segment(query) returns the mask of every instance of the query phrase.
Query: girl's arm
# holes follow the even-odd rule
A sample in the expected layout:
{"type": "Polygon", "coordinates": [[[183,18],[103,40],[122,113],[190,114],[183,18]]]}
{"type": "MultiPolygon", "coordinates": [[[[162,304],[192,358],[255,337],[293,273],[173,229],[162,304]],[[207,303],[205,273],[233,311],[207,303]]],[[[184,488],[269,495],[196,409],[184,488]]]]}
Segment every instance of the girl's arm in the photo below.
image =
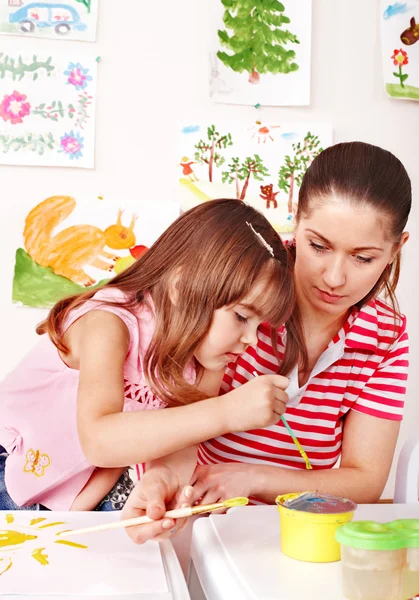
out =
{"type": "Polygon", "coordinates": [[[97,468],[76,498],[73,503],[70,510],[75,511],[89,511],[94,510],[103,499],[113,488],[124,471],[126,470],[123,466],[118,468],[97,468]]]}
{"type": "Polygon", "coordinates": [[[244,463],[231,463],[206,466],[198,466],[191,481],[194,488],[194,500],[203,496],[201,503],[211,503],[223,498],[241,495],[249,495],[260,499],[268,503],[274,503],[277,495],[312,490],[339,496],[348,497],[358,503],[374,503],[378,501],[385,486],[391,466],[399,430],[400,422],[373,417],[351,410],[345,420],[340,468],[304,470],[244,463]]]}
{"type": "Polygon", "coordinates": [[[124,398],[123,366],[129,345],[128,329],[119,317],[109,312],[96,310],[88,313],[73,324],[66,340],[71,349],[71,356],[65,358],[79,368],[79,379],[77,417],[78,433],[85,456],[91,464],[100,467],[118,467],[146,462],[229,432],[263,427],[276,422],[284,411],[287,398],[284,389],[288,383],[287,379],[278,375],[261,376],[221,397],[210,398],[190,405],[180,407],[136,412],[123,412],[124,398]]]}

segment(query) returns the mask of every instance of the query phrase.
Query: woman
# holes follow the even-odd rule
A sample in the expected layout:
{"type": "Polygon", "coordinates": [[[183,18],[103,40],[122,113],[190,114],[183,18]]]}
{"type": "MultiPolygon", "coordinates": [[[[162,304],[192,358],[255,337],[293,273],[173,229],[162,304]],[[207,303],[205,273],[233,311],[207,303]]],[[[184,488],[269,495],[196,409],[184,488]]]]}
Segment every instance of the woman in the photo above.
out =
{"type": "MultiPolygon", "coordinates": [[[[300,190],[295,237],[291,250],[295,256],[295,278],[308,355],[308,364],[299,364],[289,375],[287,419],[307,453],[314,470],[308,470],[282,423],[261,430],[227,435],[201,444],[198,454],[199,463],[190,482],[194,487],[183,490],[181,501],[214,502],[221,498],[244,495],[272,504],[277,494],[310,489],[349,497],[360,503],[378,502],[388,477],[401,422],[408,366],[408,342],[405,318],[399,314],[395,293],[400,271],[400,250],[410,236],[405,229],[411,206],[411,184],[405,169],[397,158],[383,149],[359,142],[335,145],[321,153],[307,170],[300,190]],[[389,305],[377,297],[386,292],[389,305]],[[340,459],[339,469],[331,469],[340,459]]],[[[164,506],[174,499],[182,480],[170,469],[170,460],[151,468],[128,502],[123,515],[140,514],[144,508],[156,519],[164,513],[164,506]]],[[[281,331],[278,360],[262,325],[259,332],[257,345],[249,348],[225,373],[221,386],[224,393],[246,382],[257,374],[276,372],[286,343],[286,331],[281,331]]],[[[174,522],[168,519],[151,524],[146,530],[128,532],[140,542],[173,527],[174,522]]]]}

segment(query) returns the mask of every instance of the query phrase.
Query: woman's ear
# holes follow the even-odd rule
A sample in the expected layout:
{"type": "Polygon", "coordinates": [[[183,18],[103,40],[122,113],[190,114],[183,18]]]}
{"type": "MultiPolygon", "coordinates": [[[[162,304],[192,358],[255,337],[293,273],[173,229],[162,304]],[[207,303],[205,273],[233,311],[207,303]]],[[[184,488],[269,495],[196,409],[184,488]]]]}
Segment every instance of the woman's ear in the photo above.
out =
{"type": "Polygon", "coordinates": [[[388,264],[392,264],[398,253],[400,252],[402,248],[409,239],[410,235],[409,232],[403,232],[399,243],[394,245],[395,247],[390,263],[388,264]]]}

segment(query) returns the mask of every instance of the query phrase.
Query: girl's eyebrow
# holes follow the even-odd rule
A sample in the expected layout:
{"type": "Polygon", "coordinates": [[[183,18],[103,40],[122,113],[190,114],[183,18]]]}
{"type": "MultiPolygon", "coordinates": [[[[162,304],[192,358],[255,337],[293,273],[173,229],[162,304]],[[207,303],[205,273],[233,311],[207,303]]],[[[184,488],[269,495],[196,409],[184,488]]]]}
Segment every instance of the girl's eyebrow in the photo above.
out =
{"type": "Polygon", "coordinates": [[[239,306],[251,311],[252,312],[258,317],[262,318],[262,315],[257,307],[254,306],[256,305],[244,303],[238,303],[237,307],[238,306],[239,306]]]}
{"type": "MultiPolygon", "coordinates": [[[[373,250],[381,252],[384,252],[384,249],[378,247],[372,246],[361,246],[363,247],[359,247],[353,248],[353,251],[357,252],[369,250],[373,250]]],[[[306,229],[306,231],[315,235],[320,239],[326,244],[333,247],[333,244],[326,238],[316,231],[311,229],[306,229]]]]}

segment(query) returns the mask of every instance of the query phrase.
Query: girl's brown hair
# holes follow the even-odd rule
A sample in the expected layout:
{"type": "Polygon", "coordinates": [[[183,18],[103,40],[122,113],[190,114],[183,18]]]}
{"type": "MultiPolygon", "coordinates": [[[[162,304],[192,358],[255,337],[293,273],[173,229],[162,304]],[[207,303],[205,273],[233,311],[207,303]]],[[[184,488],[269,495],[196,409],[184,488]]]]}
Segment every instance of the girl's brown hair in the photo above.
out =
{"type": "MultiPolygon", "coordinates": [[[[279,236],[264,216],[245,203],[237,200],[220,199],[204,203],[184,213],[167,229],[144,255],[130,267],[107,283],[103,288],[117,288],[126,294],[127,301],[118,305],[133,311],[146,300],[146,294],[150,294],[155,306],[156,325],[153,337],[144,359],[145,373],[154,392],[171,406],[186,404],[203,398],[203,394],[183,380],[185,367],[194,359],[194,353],[209,330],[215,310],[238,302],[246,297],[257,282],[262,282],[260,296],[253,301],[258,310],[270,325],[275,349],[277,328],[289,319],[296,303],[292,264],[279,236]],[[174,280],[176,288],[176,303],[170,299],[174,280]],[[258,233],[272,250],[267,249],[258,233]]],[[[91,298],[96,291],[89,291],[83,294],[63,299],[54,306],[46,319],[36,328],[39,334],[47,333],[56,347],[65,354],[69,352],[62,338],[64,323],[70,312],[91,298]]],[[[306,355],[298,315],[293,314],[288,332],[286,352],[281,364],[281,373],[287,374],[300,357],[306,355]]],[[[203,367],[197,364],[198,378],[203,367]]]]}
{"type": "MultiPolygon", "coordinates": [[[[313,207],[313,202],[327,200],[334,196],[339,196],[359,208],[365,207],[372,208],[389,221],[389,235],[395,244],[399,243],[410,213],[412,197],[411,181],[401,161],[390,152],[376,146],[361,142],[339,143],[326,149],[317,156],[304,175],[299,195],[297,222],[302,215],[308,215],[313,207]]],[[[390,300],[396,316],[399,312],[395,291],[399,280],[401,259],[399,251],[392,264],[387,266],[370,292],[358,304],[359,308],[383,292],[390,300]]]]}

